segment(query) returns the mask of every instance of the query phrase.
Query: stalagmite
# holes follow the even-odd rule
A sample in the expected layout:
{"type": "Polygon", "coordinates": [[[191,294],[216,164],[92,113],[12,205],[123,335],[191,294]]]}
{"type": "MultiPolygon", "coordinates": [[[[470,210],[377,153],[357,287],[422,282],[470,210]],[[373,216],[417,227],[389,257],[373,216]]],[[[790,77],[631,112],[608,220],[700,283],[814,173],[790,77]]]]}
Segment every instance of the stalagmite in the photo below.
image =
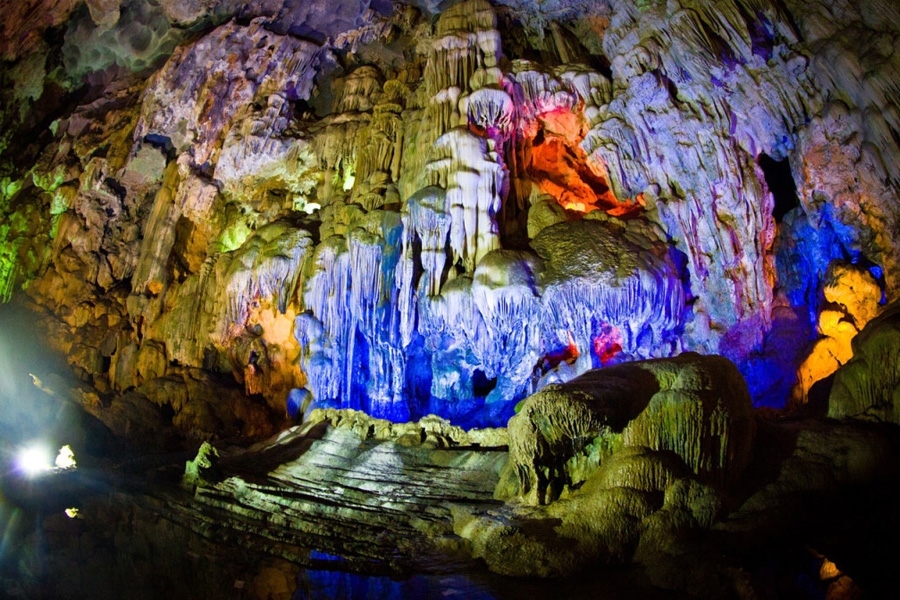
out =
{"type": "Polygon", "coordinates": [[[852,341],[852,358],[837,369],[828,399],[828,416],[832,418],[855,418],[900,424],[900,362],[898,356],[900,333],[898,326],[898,306],[894,304],[884,310],[882,314],[870,321],[852,341]]]}
{"type": "MultiPolygon", "coordinates": [[[[751,459],[749,449],[755,434],[755,424],[750,398],[745,385],[733,363],[722,357],[686,353],[674,358],[635,362],[605,369],[590,371],[566,384],[549,386],[526,400],[520,411],[510,422],[510,456],[517,483],[516,493],[532,504],[542,504],[557,498],[567,486],[578,484],[578,457],[585,453],[594,464],[586,476],[590,477],[601,463],[623,446],[674,452],[692,472],[708,482],[734,485],[751,459]]],[[[648,460],[646,466],[653,469],[660,465],[648,460]]],[[[610,477],[608,470],[602,477],[610,477]]]]}

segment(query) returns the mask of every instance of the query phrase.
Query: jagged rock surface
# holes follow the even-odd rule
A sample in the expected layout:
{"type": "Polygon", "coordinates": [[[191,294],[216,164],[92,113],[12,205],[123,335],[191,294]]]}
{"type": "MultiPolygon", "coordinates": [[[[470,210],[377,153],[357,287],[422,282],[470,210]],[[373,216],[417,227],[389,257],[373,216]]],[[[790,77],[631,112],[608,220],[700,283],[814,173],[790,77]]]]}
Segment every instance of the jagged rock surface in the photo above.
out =
{"type": "MultiPolygon", "coordinates": [[[[832,20],[823,6],[746,2],[577,4],[550,14],[517,2],[515,13],[482,0],[468,0],[443,11],[431,22],[410,6],[312,3],[303,7],[277,3],[120,6],[119,11],[83,10],[56,49],[67,58],[65,73],[36,62],[26,29],[4,30],[4,42],[19,34],[22,48],[3,50],[15,64],[6,96],[22,110],[2,113],[9,132],[31,132],[51,105],[61,117],[16,161],[4,158],[0,232],[0,298],[10,298],[19,287],[71,330],[60,343],[82,375],[102,393],[121,393],[181,366],[225,373],[280,412],[289,394],[309,394],[320,407],[358,408],[399,421],[435,412],[472,424],[503,423],[515,402],[550,382],[567,380],[593,367],[693,350],[734,358],[761,404],[783,404],[786,387],[805,391],[822,373],[799,368],[808,339],[786,345],[784,308],[816,320],[832,263],[843,260],[871,268],[874,287],[893,299],[897,258],[889,240],[897,185],[880,167],[896,155],[896,103],[888,92],[896,70],[886,37],[892,21],[840,3],[832,20]],[[73,86],[79,77],[94,78],[96,94],[66,113],[60,87],[73,86]],[[781,197],[772,164],[794,175],[797,198],[781,197]],[[843,52],[851,75],[836,75],[827,60],[843,52]],[[862,53],[848,52],[853,32],[864,32],[862,53]],[[152,33],[128,41],[141,23],[152,33]],[[142,79],[125,75],[144,68],[155,71],[142,79]]],[[[72,13],[67,3],[49,6],[44,28],[72,13]]],[[[6,133],[1,149],[16,146],[6,133]]]]}
{"type": "Polygon", "coordinates": [[[835,372],[828,402],[828,416],[834,418],[849,418],[869,419],[900,424],[900,355],[900,305],[894,304],[886,309],[881,315],[871,320],[852,341],[852,358],[835,372]]]}

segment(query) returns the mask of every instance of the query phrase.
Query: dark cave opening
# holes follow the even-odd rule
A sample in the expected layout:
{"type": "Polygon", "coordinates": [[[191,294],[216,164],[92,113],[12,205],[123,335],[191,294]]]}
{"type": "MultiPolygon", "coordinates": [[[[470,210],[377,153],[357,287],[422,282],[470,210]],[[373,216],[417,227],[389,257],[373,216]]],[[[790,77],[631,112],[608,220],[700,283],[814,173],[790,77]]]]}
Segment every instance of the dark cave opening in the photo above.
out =
{"type": "Polygon", "coordinates": [[[474,396],[478,398],[485,398],[496,386],[497,378],[488,378],[483,370],[477,369],[473,372],[472,378],[473,390],[474,396]]]}
{"type": "Polygon", "coordinates": [[[780,223],[789,211],[800,206],[796,185],[793,178],[789,159],[776,160],[766,154],[761,154],[759,158],[759,164],[763,171],[766,183],[774,198],[773,216],[776,223],[780,223]]]}

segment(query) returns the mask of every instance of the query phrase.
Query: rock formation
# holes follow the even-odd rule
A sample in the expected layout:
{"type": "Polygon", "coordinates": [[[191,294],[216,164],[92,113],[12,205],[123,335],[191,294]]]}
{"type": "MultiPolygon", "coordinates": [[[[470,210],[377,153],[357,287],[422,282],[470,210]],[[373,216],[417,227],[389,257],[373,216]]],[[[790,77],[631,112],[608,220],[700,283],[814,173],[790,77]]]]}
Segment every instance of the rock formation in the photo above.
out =
{"type": "MultiPolygon", "coordinates": [[[[634,447],[675,454],[687,469],[703,480],[720,484],[736,482],[749,461],[753,443],[754,419],[746,386],[733,364],[720,357],[683,354],[676,358],[634,362],[589,372],[565,384],[550,385],[527,399],[509,423],[510,461],[518,482],[516,493],[541,504],[554,500],[567,487],[578,486],[590,477],[592,469],[584,469],[584,461],[593,462],[593,468],[603,464],[606,455],[615,455],[615,448],[634,447]]],[[[633,473],[638,480],[645,476],[633,473]]]]}
{"type": "Polygon", "coordinates": [[[897,325],[898,309],[895,303],[869,323],[852,342],[852,358],[835,373],[828,401],[828,416],[835,418],[848,417],[898,423],[898,385],[900,381],[897,354],[900,350],[897,325]]]}
{"type": "MultiPolygon", "coordinates": [[[[25,0],[6,7],[0,35],[0,311],[27,316],[27,330],[66,362],[66,367],[27,365],[41,385],[26,395],[1,390],[8,405],[40,392],[44,401],[0,412],[0,432],[42,421],[46,402],[71,402],[113,434],[161,451],[212,443],[237,479],[241,467],[225,451],[290,430],[297,445],[338,448],[372,444],[374,461],[398,453],[432,474],[444,458],[431,447],[491,447],[489,459],[475,452],[478,503],[493,492],[493,466],[502,462],[504,432],[487,442],[471,431],[508,431],[510,465],[497,485],[500,518],[461,502],[441,513],[436,531],[498,572],[558,575],[599,562],[656,561],[655,546],[677,554],[683,532],[705,531],[745,499],[784,492],[738,478],[743,471],[780,477],[777,466],[751,468],[755,407],[815,416],[827,391],[829,417],[897,422],[891,304],[900,292],[900,182],[891,169],[900,162],[899,9],[892,1],[626,0],[358,0],[291,2],[280,0],[25,0]]],[[[307,493],[273,475],[268,487],[208,480],[195,500],[241,529],[241,494],[257,494],[261,522],[278,506],[304,520],[285,498],[307,493]]],[[[422,474],[374,469],[366,477],[397,480],[422,474]]],[[[339,481],[310,455],[304,465],[329,482],[339,481]]],[[[353,450],[337,468],[370,468],[353,450]]],[[[831,439],[830,426],[815,422],[813,436],[831,439]]],[[[805,440],[772,459],[806,452],[805,440]]],[[[236,451],[283,456],[272,448],[236,451]]],[[[278,542],[275,529],[260,548],[278,542]]]]}
{"type": "MultiPolygon", "coordinates": [[[[799,396],[827,372],[800,365],[807,340],[796,340],[794,350],[774,348],[782,322],[772,316],[783,306],[817,319],[831,263],[844,260],[873,271],[874,296],[894,297],[889,199],[897,197],[890,178],[873,175],[851,200],[843,183],[856,165],[876,165],[899,150],[890,135],[892,101],[878,92],[893,68],[881,61],[863,85],[837,81],[814,52],[837,53],[851,28],[824,27],[817,13],[797,18],[787,6],[704,3],[688,6],[614,3],[570,10],[541,37],[539,12],[515,13],[474,0],[449,7],[430,25],[413,7],[340,7],[341,18],[326,27],[321,10],[250,4],[238,11],[226,2],[211,13],[129,3],[115,10],[99,4],[76,19],[60,41],[68,71],[29,68],[30,47],[9,45],[11,98],[20,103],[20,116],[6,111],[8,149],[45,109],[38,101],[62,76],[69,87],[87,72],[97,74],[93,99],[65,112],[58,99],[51,136],[4,166],[2,296],[27,286],[27,297],[60,319],[98,305],[97,318],[67,322],[82,358],[72,358],[96,386],[121,391],[139,383],[129,362],[145,346],[163,353],[160,363],[226,372],[277,410],[292,389],[304,389],[323,407],[358,408],[399,420],[435,411],[471,423],[501,423],[513,404],[549,381],[564,381],[596,365],[694,351],[722,353],[736,361],[762,404],[777,404],[796,367],[799,396]],[[87,329],[112,311],[118,316],[112,347],[87,329]],[[843,170],[823,171],[821,158],[842,143],[843,170]],[[518,18],[530,37],[503,39],[518,18]],[[121,41],[144,26],[139,51],[121,41]],[[864,111],[888,115],[861,128],[864,111]],[[831,102],[825,92],[840,83],[845,96],[831,102]],[[516,320],[530,324],[514,334],[501,325],[516,320]],[[776,178],[794,175],[787,189],[776,178]],[[575,361],[554,358],[572,350],[575,361]]],[[[64,18],[72,8],[59,5],[47,22],[64,18]]]]}

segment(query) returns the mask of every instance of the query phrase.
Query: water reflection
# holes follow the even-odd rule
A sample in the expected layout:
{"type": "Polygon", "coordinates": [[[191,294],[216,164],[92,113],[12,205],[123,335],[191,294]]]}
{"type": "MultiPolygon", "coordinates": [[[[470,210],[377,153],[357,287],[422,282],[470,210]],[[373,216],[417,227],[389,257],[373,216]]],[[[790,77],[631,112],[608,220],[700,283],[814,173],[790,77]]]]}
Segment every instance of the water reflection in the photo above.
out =
{"type": "Polygon", "coordinates": [[[493,600],[498,597],[486,588],[462,575],[440,576],[417,575],[404,580],[396,580],[383,576],[366,576],[334,571],[305,570],[298,577],[298,588],[291,600],[330,600],[337,599],[370,600],[389,600],[415,598],[426,600],[452,600],[456,599],[479,600],[493,600]]]}
{"type": "Polygon", "coordinates": [[[555,600],[567,598],[582,598],[596,600],[621,600],[630,599],[653,600],[671,600],[685,598],[685,594],[678,594],[650,586],[641,570],[637,568],[615,568],[605,567],[596,573],[560,580],[509,578],[479,570],[438,574],[418,574],[402,580],[386,576],[370,576],[330,570],[308,569],[301,570],[297,578],[297,589],[291,600],[404,600],[409,598],[428,600],[518,600],[525,597],[531,600],[555,600]]]}

